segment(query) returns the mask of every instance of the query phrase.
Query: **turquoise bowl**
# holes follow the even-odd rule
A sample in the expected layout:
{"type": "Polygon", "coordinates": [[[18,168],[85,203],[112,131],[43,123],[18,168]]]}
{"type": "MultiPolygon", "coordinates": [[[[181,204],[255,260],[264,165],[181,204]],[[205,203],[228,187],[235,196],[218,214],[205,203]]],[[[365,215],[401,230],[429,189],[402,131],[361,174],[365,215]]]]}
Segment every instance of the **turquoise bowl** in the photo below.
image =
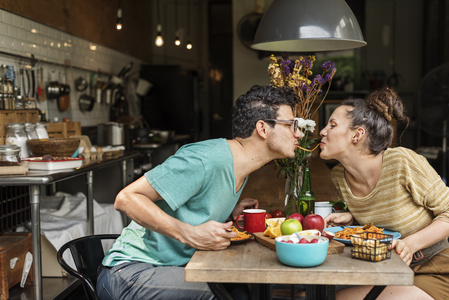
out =
{"type": "Polygon", "coordinates": [[[281,242],[283,240],[288,241],[290,236],[280,236],[275,239],[275,243],[276,251],[278,258],[283,264],[295,267],[312,267],[317,266],[321,264],[326,260],[329,243],[329,239],[321,236],[316,236],[306,235],[304,236],[299,236],[310,240],[316,238],[320,241],[319,243],[297,244],[293,244],[289,243],[281,242]]]}

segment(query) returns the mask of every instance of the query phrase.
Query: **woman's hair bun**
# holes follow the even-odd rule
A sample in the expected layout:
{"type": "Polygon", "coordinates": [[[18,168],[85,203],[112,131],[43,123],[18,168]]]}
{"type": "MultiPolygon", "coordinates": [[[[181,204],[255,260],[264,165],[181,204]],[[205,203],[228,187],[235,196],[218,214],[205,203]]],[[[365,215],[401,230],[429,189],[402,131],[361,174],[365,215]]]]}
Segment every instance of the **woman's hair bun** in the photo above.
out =
{"type": "Polygon", "coordinates": [[[403,104],[399,96],[396,91],[388,87],[384,87],[371,93],[366,99],[366,102],[368,106],[378,111],[382,115],[390,122],[394,118],[398,120],[408,120],[408,117],[404,115],[404,109],[403,104]]]}

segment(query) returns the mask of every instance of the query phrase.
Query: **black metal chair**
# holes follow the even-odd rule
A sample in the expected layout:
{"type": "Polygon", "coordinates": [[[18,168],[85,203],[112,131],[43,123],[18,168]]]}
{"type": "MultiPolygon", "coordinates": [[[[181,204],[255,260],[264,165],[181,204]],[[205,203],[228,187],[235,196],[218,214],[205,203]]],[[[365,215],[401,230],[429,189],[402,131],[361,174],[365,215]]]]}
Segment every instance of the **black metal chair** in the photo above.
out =
{"type": "Polygon", "coordinates": [[[118,239],[119,234],[102,234],[100,235],[94,235],[78,238],[68,242],[59,249],[57,253],[57,260],[61,267],[69,274],[81,280],[83,288],[88,300],[97,300],[96,287],[96,279],[102,265],[102,261],[105,255],[102,244],[102,240],[118,239]],[[77,270],[74,269],[67,264],[63,257],[64,252],[68,249],[70,249],[77,270]]]}

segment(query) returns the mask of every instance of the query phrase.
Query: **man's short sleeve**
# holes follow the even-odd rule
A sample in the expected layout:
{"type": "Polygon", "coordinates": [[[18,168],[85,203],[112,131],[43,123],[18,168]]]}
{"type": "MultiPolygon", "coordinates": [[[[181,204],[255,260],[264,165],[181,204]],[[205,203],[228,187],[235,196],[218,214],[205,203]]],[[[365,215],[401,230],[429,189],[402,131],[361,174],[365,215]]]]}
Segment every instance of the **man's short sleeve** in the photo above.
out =
{"type": "Polygon", "coordinates": [[[181,206],[201,190],[201,188],[204,181],[205,170],[201,159],[197,157],[184,152],[182,155],[178,154],[170,157],[162,164],[149,171],[145,175],[145,177],[151,185],[161,196],[174,211],[181,206]]]}

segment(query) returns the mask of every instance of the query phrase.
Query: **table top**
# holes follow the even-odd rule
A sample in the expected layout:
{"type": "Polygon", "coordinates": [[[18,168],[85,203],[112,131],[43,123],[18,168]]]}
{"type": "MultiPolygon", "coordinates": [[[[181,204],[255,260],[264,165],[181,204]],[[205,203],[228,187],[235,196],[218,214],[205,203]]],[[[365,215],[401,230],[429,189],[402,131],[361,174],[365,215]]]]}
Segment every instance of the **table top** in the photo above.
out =
{"type": "Polygon", "coordinates": [[[380,262],[370,262],[351,258],[351,246],[346,246],[343,253],[328,255],[324,263],[316,267],[306,268],[300,268],[283,265],[278,259],[275,251],[259,244],[254,239],[244,244],[232,245],[225,250],[217,251],[197,251],[185,268],[185,280],[193,282],[242,282],[260,284],[302,284],[351,285],[413,285],[414,273],[400,258],[397,254],[392,252],[391,258],[380,262]]]}

